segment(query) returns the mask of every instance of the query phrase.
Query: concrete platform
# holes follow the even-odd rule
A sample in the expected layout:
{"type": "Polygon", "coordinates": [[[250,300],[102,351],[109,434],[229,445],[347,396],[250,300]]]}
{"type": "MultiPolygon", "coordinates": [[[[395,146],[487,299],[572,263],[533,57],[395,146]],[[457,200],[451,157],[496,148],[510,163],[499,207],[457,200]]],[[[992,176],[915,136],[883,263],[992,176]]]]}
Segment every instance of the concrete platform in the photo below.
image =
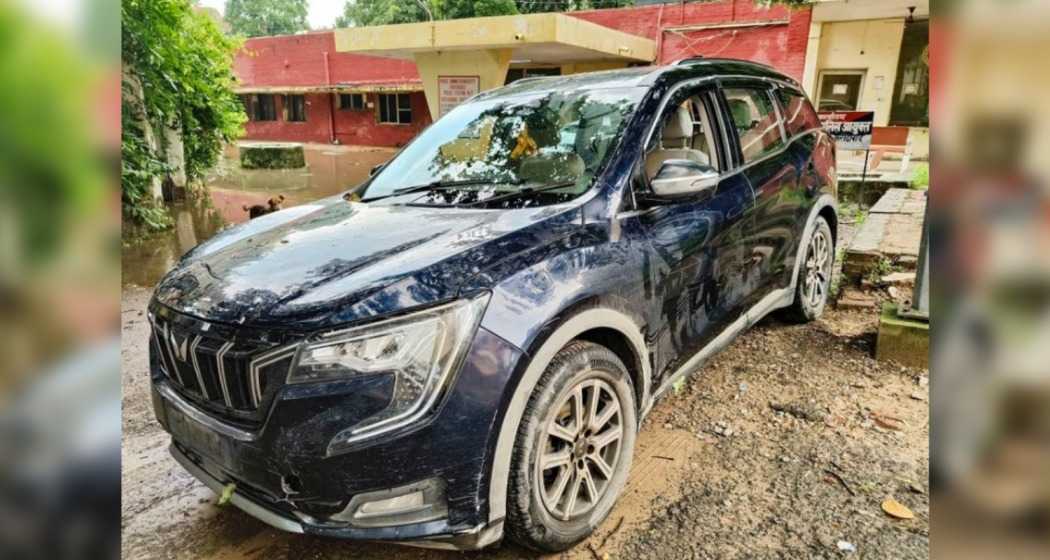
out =
{"type": "Polygon", "coordinates": [[[919,252],[923,218],[927,201],[925,191],[900,188],[894,188],[888,190],[871,209],[863,224],[846,249],[843,262],[843,275],[847,283],[856,284],[871,272],[883,275],[890,272],[886,267],[907,271],[914,270],[919,252]]]}
{"type": "Polygon", "coordinates": [[[891,361],[904,365],[924,368],[928,368],[929,341],[929,322],[900,317],[896,304],[885,303],[882,310],[876,346],[876,360],[883,361],[891,361]]]}

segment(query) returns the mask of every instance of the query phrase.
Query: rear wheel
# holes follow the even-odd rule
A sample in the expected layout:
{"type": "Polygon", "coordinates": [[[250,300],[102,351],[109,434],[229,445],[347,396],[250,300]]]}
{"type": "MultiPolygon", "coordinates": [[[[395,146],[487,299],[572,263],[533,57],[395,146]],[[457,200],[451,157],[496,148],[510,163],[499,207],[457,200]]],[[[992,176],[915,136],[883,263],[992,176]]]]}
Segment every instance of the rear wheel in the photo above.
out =
{"type": "Polygon", "coordinates": [[[530,400],[518,431],[508,492],[508,533],[515,541],[539,551],[550,552],[565,550],[589,536],[608,514],[625,485],[630,466],[637,426],[633,388],[626,368],[615,354],[600,345],[575,340],[556,354],[542,376],[530,400]]]}
{"type": "Polygon", "coordinates": [[[799,258],[803,259],[798,272],[794,302],[786,311],[787,317],[797,322],[808,322],[819,318],[826,305],[830,289],[834,258],[834,244],[831,229],[824,217],[818,216],[811,235],[799,252],[799,258]]]}

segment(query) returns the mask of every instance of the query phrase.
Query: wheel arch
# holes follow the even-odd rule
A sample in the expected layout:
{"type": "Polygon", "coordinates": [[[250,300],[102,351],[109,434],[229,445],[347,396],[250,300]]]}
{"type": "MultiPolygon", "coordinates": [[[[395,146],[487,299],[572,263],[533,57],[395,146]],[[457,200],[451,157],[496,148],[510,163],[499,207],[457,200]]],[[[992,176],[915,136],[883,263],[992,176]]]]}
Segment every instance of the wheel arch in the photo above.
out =
{"type": "Polygon", "coordinates": [[[825,193],[820,195],[810,209],[803,233],[799,241],[799,249],[796,253],[790,287],[792,295],[796,291],[800,267],[805,257],[801,248],[809,239],[815,226],[818,217],[824,217],[828,222],[832,232],[833,245],[837,248],[837,227],[838,221],[836,200],[831,194],[825,193]]]}
{"type": "Polygon", "coordinates": [[[544,330],[529,346],[527,353],[529,361],[515,387],[499,426],[494,449],[489,483],[488,520],[492,523],[505,518],[508,483],[516,435],[529,399],[533,393],[543,372],[555,354],[571,341],[579,339],[601,344],[617,355],[627,367],[635,387],[636,407],[640,418],[646,404],[651,397],[651,369],[642,328],[628,313],[610,305],[603,305],[592,301],[580,303],[561,313],[551,321],[552,327],[544,330]]]}

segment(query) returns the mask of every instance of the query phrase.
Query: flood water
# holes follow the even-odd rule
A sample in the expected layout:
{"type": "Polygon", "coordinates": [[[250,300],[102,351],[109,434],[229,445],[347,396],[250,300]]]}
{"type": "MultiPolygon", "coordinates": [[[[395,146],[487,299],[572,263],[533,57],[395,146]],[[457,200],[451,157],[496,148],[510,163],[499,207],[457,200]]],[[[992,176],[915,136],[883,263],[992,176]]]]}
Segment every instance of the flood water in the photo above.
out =
{"type": "Polygon", "coordinates": [[[394,153],[394,149],[315,145],[304,146],[307,166],[301,169],[283,170],[245,170],[240,167],[237,147],[232,145],[226,148],[218,164],[205,180],[208,190],[208,197],[169,204],[175,227],[167,231],[125,244],[122,253],[123,284],[153,287],[185,252],[225,228],[249,219],[244,207],[259,204],[265,205],[270,198],[283,195],[285,208],[315,200],[342,192],[364,180],[372,167],[388,160],[394,153]]]}

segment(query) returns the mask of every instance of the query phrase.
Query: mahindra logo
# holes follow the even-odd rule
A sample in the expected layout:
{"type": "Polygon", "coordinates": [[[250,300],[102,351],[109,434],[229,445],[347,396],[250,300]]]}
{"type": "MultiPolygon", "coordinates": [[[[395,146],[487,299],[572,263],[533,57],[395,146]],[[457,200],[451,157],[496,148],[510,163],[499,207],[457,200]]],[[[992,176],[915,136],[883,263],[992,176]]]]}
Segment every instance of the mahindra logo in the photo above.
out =
{"type": "Polygon", "coordinates": [[[177,359],[183,362],[188,361],[188,342],[189,338],[188,336],[182,339],[181,343],[177,342],[175,335],[169,331],[169,337],[174,354],[177,359]]]}

